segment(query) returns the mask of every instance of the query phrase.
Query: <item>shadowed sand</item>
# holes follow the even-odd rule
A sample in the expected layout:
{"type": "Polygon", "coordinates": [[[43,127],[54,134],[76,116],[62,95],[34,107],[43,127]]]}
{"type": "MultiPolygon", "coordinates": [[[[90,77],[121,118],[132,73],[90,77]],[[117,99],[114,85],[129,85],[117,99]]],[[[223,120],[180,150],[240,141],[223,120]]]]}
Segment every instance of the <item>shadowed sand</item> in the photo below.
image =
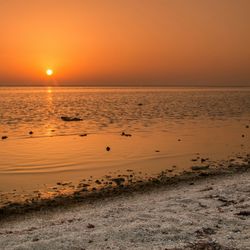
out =
{"type": "Polygon", "coordinates": [[[2,220],[0,228],[0,249],[7,249],[213,249],[249,249],[250,243],[250,228],[249,224],[250,206],[250,185],[249,181],[250,173],[249,163],[241,166],[230,166],[219,170],[204,170],[193,173],[187,173],[181,176],[163,180],[164,176],[151,183],[137,184],[133,190],[118,192],[119,188],[113,191],[112,195],[106,196],[98,195],[90,197],[83,202],[76,204],[72,201],[70,206],[62,203],[51,210],[47,207],[44,211],[12,216],[2,220]]]}

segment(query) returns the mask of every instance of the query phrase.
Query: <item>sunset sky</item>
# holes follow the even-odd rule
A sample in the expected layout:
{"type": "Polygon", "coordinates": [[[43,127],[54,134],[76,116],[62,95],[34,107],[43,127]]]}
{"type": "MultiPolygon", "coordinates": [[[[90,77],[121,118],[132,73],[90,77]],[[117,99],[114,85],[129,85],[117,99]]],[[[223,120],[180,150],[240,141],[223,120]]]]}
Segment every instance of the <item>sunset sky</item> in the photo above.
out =
{"type": "Polygon", "coordinates": [[[250,86],[250,0],[244,0],[78,0],[0,0],[0,85],[46,85],[55,84],[60,86],[67,85],[141,85],[205,85],[243,85],[250,86]],[[47,69],[52,69],[55,73],[51,76],[46,75],[47,69]]]}

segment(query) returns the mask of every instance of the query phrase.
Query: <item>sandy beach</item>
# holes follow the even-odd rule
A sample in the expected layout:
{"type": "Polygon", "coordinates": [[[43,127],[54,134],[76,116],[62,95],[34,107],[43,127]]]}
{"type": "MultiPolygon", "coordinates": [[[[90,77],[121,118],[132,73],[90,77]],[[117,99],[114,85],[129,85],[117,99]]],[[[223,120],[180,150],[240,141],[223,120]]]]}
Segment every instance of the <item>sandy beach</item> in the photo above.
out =
{"type": "Polygon", "coordinates": [[[215,249],[250,249],[250,225],[249,221],[250,209],[250,178],[249,164],[220,174],[200,175],[199,179],[191,177],[180,179],[168,185],[161,185],[150,188],[99,199],[91,199],[85,202],[68,206],[60,206],[52,209],[15,215],[2,219],[0,230],[0,249],[7,249],[215,249]]]}

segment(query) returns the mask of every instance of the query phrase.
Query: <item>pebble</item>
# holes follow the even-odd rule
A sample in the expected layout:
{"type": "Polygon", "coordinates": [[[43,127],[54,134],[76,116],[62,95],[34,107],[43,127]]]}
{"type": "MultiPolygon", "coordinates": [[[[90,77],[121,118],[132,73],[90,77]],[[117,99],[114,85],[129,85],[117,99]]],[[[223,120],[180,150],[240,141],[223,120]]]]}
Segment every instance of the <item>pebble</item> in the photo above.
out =
{"type": "Polygon", "coordinates": [[[95,226],[94,225],[89,223],[87,226],[87,228],[92,229],[90,228],[95,228],[95,226]]]}
{"type": "Polygon", "coordinates": [[[98,185],[102,184],[100,180],[96,180],[95,183],[99,184],[98,185]]]}
{"type": "Polygon", "coordinates": [[[108,145],[106,148],[106,151],[110,151],[111,149],[108,145]]]}
{"type": "Polygon", "coordinates": [[[204,170],[209,168],[209,166],[192,166],[191,169],[194,170],[204,170]]]}
{"type": "Polygon", "coordinates": [[[121,136],[131,137],[132,135],[127,133],[127,134],[124,132],[122,132],[121,136]]]}
{"type": "Polygon", "coordinates": [[[84,137],[88,135],[86,133],[84,134],[80,134],[80,137],[84,137]]]}
{"type": "Polygon", "coordinates": [[[205,162],[207,159],[201,158],[201,163],[205,162]]]}
{"type": "Polygon", "coordinates": [[[4,140],[8,138],[8,136],[2,136],[2,140],[4,140]]]}
{"type": "Polygon", "coordinates": [[[114,178],[111,180],[117,184],[117,185],[121,185],[125,180],[124,178],[114,178]]]}

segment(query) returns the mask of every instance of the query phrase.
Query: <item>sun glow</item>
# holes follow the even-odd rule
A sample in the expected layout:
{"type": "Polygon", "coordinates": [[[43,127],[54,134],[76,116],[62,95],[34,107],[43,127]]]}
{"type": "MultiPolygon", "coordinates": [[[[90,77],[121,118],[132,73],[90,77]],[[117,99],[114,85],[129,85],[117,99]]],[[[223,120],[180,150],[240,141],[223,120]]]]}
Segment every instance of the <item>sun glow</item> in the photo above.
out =
{"type": "Polygon", "coordinates": [[[46,73],[48,76],[52,76],[53,74],[53,70],[52,69],[48,69],[47,68],[46,73]]]}

